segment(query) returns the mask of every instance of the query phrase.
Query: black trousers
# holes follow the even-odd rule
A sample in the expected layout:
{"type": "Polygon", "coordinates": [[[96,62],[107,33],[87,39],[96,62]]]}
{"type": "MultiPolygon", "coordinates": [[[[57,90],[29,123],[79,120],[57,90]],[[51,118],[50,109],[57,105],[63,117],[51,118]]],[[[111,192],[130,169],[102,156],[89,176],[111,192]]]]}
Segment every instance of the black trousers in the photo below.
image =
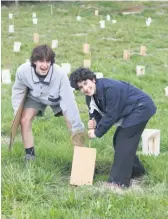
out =
{"type": "Polygon", "coordinates": [[[141,135],[148,121],[142,123],[131,127],[126,128],[118,127],[114,135],[113,140],[113,144],[115,152],[114,156],[114,160],[111,171],[109,182],[113,182],[117,184],[126,186],[127,188],[130,184],[130,179],[132,178],[139,177],[145,174],[145,169],[143,165],[136,154],[136,150],[137,150],[141,135]]]}

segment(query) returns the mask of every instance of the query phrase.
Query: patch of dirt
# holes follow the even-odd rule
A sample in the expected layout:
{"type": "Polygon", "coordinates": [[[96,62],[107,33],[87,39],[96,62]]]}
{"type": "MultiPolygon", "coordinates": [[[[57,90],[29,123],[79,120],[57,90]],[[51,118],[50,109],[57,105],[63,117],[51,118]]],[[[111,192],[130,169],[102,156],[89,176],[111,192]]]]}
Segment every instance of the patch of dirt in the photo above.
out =
{"type": "Polygon", "coordinates": [[[145,7],[144,6],[140,6],[136,5],[137,6],[131,6],[133,7],[126,8],[119,12],[120,13],[124,14],[122,15],[129,14],[133,14],[142,13],[144,11],[145,7]]]}
{"type": "Polygon", "coordinates": [[[3,136],[2,134],[1,139],[1,145],[9,145],[10,141],[10,137],[8,136],[3,136]]]}

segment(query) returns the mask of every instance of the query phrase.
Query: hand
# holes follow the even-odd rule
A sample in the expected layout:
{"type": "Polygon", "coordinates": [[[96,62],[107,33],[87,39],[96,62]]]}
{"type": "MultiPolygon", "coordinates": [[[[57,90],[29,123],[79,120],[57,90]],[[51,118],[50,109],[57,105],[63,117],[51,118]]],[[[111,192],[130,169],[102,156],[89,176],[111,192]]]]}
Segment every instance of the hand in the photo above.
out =
{"type": "Polygon", "coordinates": [[[82,131],[78,131],[72,134],[71,139],[71,141],[74,146],[78,146],[83,147],[85,146],[85,139],[87,138],[87,134],[85,130],[80,130],[82,131]]]}
{"type": "Polygon", "coordinates": [[[96,127],[96,121],[93,117],[93,119],[88,121],[88,129],[95,129],[96,127]]]}
{"type": "Polygon", "coordinates": [[[88,131],[88,137],[94,139],[92,138],[96,138],[95,131],[96,130],[92,129],[88,131]]]}

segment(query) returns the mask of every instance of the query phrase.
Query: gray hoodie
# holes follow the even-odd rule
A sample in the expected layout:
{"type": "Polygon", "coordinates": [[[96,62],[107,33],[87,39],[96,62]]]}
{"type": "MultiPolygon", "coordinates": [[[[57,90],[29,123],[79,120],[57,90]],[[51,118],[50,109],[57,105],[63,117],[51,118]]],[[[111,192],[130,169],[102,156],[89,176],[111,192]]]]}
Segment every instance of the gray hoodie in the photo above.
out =
{"type": "Polygon", "coordinates": [[[27,96],[36,101],[42,103],[46,105],[60,105],[63,113],[66,117],[72,126],[72,132],[76,132],[76,131],[84,129],[84,125],[81,121],[79,113],[73,92],[69,82],[68,76],[63,72],[61,67],[55,64],[52,65],[47,75],[44,80],[45,81],[40,81],[38,77],[35,73],[34,69],[31,65],[31,63],[23,63],[17,70],[16,75],[15,82],[12,88],[12,105],[15,113],[16,113],[23,98],[25,88],[29,88],[28,94],[27,96]]]}

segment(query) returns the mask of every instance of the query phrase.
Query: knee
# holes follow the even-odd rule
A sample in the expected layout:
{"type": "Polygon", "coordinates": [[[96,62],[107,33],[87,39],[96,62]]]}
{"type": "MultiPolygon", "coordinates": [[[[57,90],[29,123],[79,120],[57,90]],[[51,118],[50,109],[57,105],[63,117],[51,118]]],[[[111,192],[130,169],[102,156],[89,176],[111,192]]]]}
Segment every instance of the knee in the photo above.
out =
{"type": "Polygon", "coordinates": [[[21,126],[30,126],[32,122],[31,118],[27,117],[28,116],[23,116],[22,115],[21,120],[20,122],[21,126]]]}

